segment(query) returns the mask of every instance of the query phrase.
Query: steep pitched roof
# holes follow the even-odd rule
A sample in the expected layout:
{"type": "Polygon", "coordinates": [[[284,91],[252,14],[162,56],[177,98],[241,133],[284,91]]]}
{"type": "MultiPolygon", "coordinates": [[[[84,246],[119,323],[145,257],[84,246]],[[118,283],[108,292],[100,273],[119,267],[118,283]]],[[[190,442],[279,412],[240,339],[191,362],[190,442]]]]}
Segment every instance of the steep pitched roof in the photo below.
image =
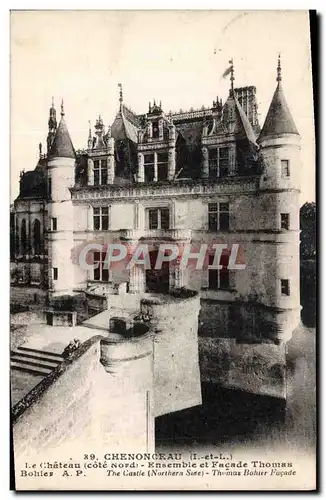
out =
{"type": "Polygon", "coordinates": [[[279,80],[275,91],[262,129],[258,141],[260,142],[264,137],[271,136],[282,134],[294,134],[299,135],[299,134],[284,96],[283,88],[281,83],[279,80]]]}
{"type": "Polygon", "coordinates": [[[257,139],[252,127],[252,126],[248,118],[238,100],[236,97],[234,97],[236,105],[237,110],[239,114],[242,125],[245,131],[246,135],[248,139],[251,143],[256,145],[257,143],[257,139]]]}
{"type": "Polygon", "coordinates": [[[75,152],[64,118],[62,117],[56,132],[49,154],[49,158],[61,157],[70,158],[75,158],[75,152]]]}
{"type": "Polygon", "coordinates": [[[133,124],[130,120],[130,113],[128,109],[122,106],[120,111],[117,115],[112,125],[111,129],[111,133],[112,137],[116,140],[130,139],[132,142],[137,143],[138,133],[137,126],[133,124]]]}

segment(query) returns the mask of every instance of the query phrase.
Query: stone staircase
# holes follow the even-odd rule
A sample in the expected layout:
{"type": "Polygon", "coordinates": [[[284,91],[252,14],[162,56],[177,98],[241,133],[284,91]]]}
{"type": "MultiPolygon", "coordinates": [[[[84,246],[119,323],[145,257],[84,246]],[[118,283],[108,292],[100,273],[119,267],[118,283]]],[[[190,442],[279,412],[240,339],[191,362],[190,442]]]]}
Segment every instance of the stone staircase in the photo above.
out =
{"type": "Polygon", "coordinates": [[[64,359],[62,355],[47,351],[20,346],[11,351],[11,369],[26,372],[31,374],[38,375],[45,377],[59,365],[64,359]]]}

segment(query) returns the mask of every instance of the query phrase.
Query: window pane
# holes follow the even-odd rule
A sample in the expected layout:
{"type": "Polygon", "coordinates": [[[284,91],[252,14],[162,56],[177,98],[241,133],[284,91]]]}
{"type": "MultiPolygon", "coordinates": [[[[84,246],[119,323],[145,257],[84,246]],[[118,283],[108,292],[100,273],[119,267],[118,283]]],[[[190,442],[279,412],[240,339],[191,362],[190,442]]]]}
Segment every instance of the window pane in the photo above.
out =
{"type": "Polygon", "coordinates": [[[218,287],[218,271],[213,269],[209,269],[208,271],[209,283],[209,288],[211,289],[215,289],[215,291],[218,287]]]}
{"type": "Polygon", "coordinates": [[[108,176],[108,172],[107,169],[101,169],[101,185],[106,185],[107,183],[108,176]]]}
{"type": "Polygon", "coordinates": [[[220,289],[229,289],[229,270],[226,268],[224,268],[220,270],[220,289]]]}
{"type": "Polygon", "coordinates": [[[218,171],[217,166],[216,164],[213,165],[209,164],[209,178],[215,178],[213,179],[217,178],[218,171]]]}
{"type": "Polygon", "coordinates": [[[151,166],[146,166],[146,164],[144,170],[145,178],[145,182],[152,182],[154,179],[154,168],[151,164],[151,166]]]}
{"type": "Polygon", "coordinates": [[[93,210],[94,215],[99,215],[100,213],[100,208],[98,207],[94,207],[93,210]]]}
{"type": "Polygon", "coordinates": [[[158,210],[156,209],[150,209],[149,212],[149,229],[157,229],[158,227],[158,210]]]}
{"type": "Polygon", "coordinates": [[[229,214],[226,212],[222,212],[219,216],[219,229],[222,231],[229,230],[229,214]]]}
{"type": "Polygon", "coordinates": [[[290,295],[289,282],[289,280],[285,279],[281,279],[281,291],[282,295],[290,295]]]}
{"type": "Polygon", "coordinates": [[[221,202],[219,205],[220,212],[228,212],[229,210],[229,203],[226,202],[226,203],[221,202]]]}
{"type": "Polygon", "coordinates": [[[99,161],[98,160],[94,160],[94,170],[99,169],[99,161]]]}
{"type": "Polygon", "coordinates": [[[281,214],[281,229],[289,230],[289,214],[285,213],[281,214]]]}
{"type": "Polygon", "coordinates": [[[169,209],[161,209],[161,228],[164,229],[169,229],[169,209]]]}
{"type": "Polygon", "coordinates": [[[229,156],[229,148],[227,147],[222,147],[220,148],[219,149],[219,155],[220,161],[223,160],[228,160],[229,156]]]}
{"type": "Polygon", "coordinates": [[[96,262],[100,262],[100,252],[94,252],[94,263],[96,262]]]}
{"type": "Polygon", "coordinates": [[[161,153],[157,153],[157,162],[160,163],[168,162],[168,153],[166,152],[159,152],[161,153]]]}
{"type": "Polygon", "coordinates": [[[144,157],[144,163],[147,164],[154,164],[154,155],[152,154],[145,154],[144,157]]]}
{"type": "Polygon", "coordinates": [[[281,166],[282,176],[284,177],[288,177],[290,176],[289,161],[290,160],[281,160],[281,166]]]}
{"type": "Polygon", "coordinates": [[[109,219],[107,215],[103,215],[105,216],[102,216],[102,230],[108,230],[109,228],[109,219]]]}
{"type": "Polygon", "coordinates": [[[158,180],[161,181],[167,180],[168,176],[168,165],[163,163],[158,165],[158,180]]]}
{"type": "Polygon", "coordinates": [[[209,212],[217,212],[217,203],[210,203],[209,202],[208,207],[209,212]]]}
{"type": "Polygon", "coordinates": [[[102,267],[102,281],[104,281],[108,282],[109,280],[109,270],[107,269],[103,269],[102,267]]]}
{"type": "Polygon", "coordinates": [[[99,170],[94,170],[94,185],[96,185],[96,186],[100,184],[100,175],[99,170]]]}
{"type": "Polygon", "coordinates": [[[209,219],[208,224],[209,226],[209,230],[213,231],[217,231],[217,213],[209,213],[209,219]]]}
{"type": "Polygon", "coordinates": [[[104,215],[108,215],[108,207],[101,207],[102,214],[104,215]]]}
{"type": "Polygon", "coordinates": [[[217,153],[217,148],[213,148],[208,150],[209,156],[209,160],[214,159],[216,159],[216,161],[218,156],[217,153]]]}
{"type": "Polygon", "coordinates": [[[94,269],[94,280],[100,280],[100,269],[98,268],[96,269],[94,269]]]}
{"type": "Polygon", "coordinates": [[[227,177],[229,172],[228,170],[228,166],[226,166],[220,165],[219,172],[219,177],[227,177]]]}
{"type": "Polygon", "coordinates": [[[100,228],[100,217],[98,216],[94,216],[93,218],[93,222],[94,228],[95,230],[99,230],[100,228]]]}

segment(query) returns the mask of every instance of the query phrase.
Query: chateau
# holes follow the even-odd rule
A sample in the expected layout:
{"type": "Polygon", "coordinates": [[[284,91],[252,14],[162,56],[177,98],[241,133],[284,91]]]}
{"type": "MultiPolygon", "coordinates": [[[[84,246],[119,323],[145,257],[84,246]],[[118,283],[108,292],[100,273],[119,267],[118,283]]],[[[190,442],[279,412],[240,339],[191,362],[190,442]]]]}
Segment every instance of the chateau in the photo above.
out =
{"type": "Polygon", "coordinates": [[[41,153],[35,170],[21,173],[19,194],[11,212],[11,269],[12,301],[47,307],[63,296],[83,296],[87,303],[87,316],[91,318],[112,305],[125,312],[136,297],[159,294],[167,300],[180,289],[194,290],[200,298],[198,329],[199,338],[210,338],[215,347],[216,361],[209,361],[212,352],[201,351],[210,368],[205,372],[208,379],[234,386],[252,385],[253,359],[261,358],[256,392],[263,391],[261,379],[274,380],[265,392],[284,396],[284,342],[289,340],[300,319],[299,250],[300,137],[286,101],[282,86],[281,63],[279,58],[277,69],[277,84],[263,127],[258,122],[256,86],[235,88],[233,62],[230,71],[230,91],[225,103],[217,97],[209,108],[166,113],[161,102],[150,103],[147,113],[138,116],[125,104],[121,84],[118,112],[111,126],[106,128],[100,115],[92,131],[90,127],[85,149],[76,150],[70,137],[63,104],[59,124],[53,101],[49,112],[46,154],[41,153]],[[105,269],[102,252],[95,252],[93,256],[98,267],[91,271],[82,269],[73,258],[73,250],[91,241],[143,243],[151,245],[153,257],[157,254],[156,245],[163,242],[190,243],[197,248],[204,243],[210,248],[213,243],[239,244],[245,266],[243,270],[228,269],[229,251],[223,252],[220,269],[181,269],[167,264],[160,270],[143,270],[135,265],[132,269],[105,269]],[[279,382],[282,387],[281,393],[272,388],[279,382]]]}

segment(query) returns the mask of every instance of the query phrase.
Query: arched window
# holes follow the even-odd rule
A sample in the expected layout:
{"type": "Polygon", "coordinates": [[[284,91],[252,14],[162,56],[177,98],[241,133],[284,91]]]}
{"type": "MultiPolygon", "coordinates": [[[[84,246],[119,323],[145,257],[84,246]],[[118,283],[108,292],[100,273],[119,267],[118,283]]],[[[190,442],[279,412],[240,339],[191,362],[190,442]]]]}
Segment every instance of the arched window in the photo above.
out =
{"type": "Polygon", "coordinates": [[[41,225],[39,220],[37,219],[35,219],[33,229],[33,242],[34,254],[36,255],[40,255],[41,253],[41,225]]]}
{"type": "Polygon", "coordinates": [[[27,238],[26,225],[26,221],[27,220],[23,219],[21,225],[21,252],[24,256],[27,252],[27,238]]]}

